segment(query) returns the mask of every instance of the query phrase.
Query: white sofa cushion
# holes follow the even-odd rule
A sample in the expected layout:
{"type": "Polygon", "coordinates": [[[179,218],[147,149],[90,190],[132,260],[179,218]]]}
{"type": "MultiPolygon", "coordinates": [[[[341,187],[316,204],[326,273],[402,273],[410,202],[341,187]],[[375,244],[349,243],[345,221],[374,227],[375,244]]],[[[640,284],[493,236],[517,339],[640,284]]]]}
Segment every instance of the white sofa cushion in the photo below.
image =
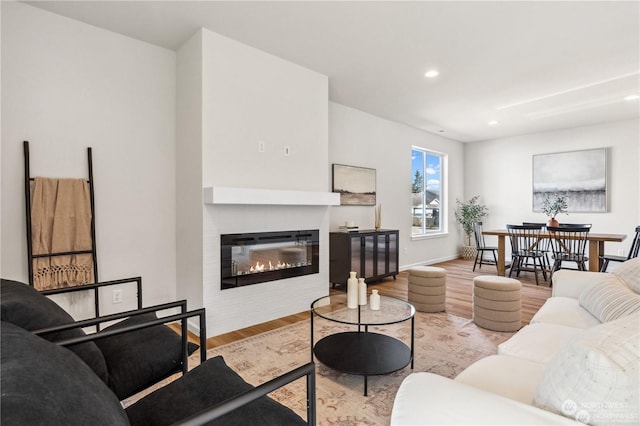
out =
{"type": "Polygon", "coordinates": [[[620,279],[636,294],[640,294],[640,257],[638,258],[631,259],[622,263],[613,273],[615,275],[620,279]]]}
{"type": "Polygon", "coordinates": [[[534,400],[535,405],[554,412],[571,416],[589,425],[636,424],[640,421],[639,407],[640,341],[640,312],[584,331],[562,348],[550,362],[537,388],[534,400]]]}
{"type": "Polygon", "coordinates": [[[581,333],[584,329],[549,323],[536,323],[525,326],[509,339],[498,346],[498,354],[508,356],[515,357],[546,364],[570,339],[581,333]]]}
{"type": "MultiPolygon", "coordinates": [[[[556,296],[549,298],[532,318],[530,323],[550,323],[585,329],[601,324],[601,322],[585,309],[580,306],[577,298],[556,296]]],[[[580,274],[581,272],[570,271],[580,274]]]]}
{"type": "Polygon", "coordinates": [[[581,293],[579,300],[579,304],[602,322],[608,322],[631,314],[640,311],[640,295],[635,293],[619,279],[617,275],[613,274],[609,278],[581,293]]]}
{"type": "Polygon", "coordinates": [[[421,372],[411,374],[404,379],[395,397],[390,424],[394,426],[439,425],[533,425],[578,424],[571,419],[510,399],[434,374],[421,372]]]}
{"type": "Polygon", "coordinates": [[[570,270],[568,269],[564,270],[562,269],[554,272],[553,276],[552,297],[560,296],[578,299],[581,293],[585,290],[607,278],[608,274],[597,272],[570,270]]]}
{"type": "Polygon", "coordinates": [[[469,366],[456,377],[455,381],[466,384],[512,399],[532,405],[536,388],[542,377],[546,368],[545,364],[520,358],[497,355],[492,355],[481,359],[469,366]]]}

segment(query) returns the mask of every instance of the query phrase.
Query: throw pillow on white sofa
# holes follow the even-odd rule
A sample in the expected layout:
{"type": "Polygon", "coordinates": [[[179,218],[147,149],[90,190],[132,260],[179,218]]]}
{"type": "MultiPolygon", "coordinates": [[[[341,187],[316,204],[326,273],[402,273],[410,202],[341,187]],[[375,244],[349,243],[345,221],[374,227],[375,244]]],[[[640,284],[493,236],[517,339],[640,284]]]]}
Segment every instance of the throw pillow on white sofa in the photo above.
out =
{"type": "Polygon", "coordinates": [[[614,273],[611,276],[602,282],[593,286],[582,293],[579,298],[579,304],[602,322],[608,322],[631,314],[640,311],[640,295],[636,294],[623,282],[614,273]]]}
{"type": "Polygon", "coordinates": [[[573,418],[590,425],[638,424],[640,420],[639,408],[640,340],[640,312],[609,322],[587,329],[573,339],[552,358],[537,388],[534,400],[535,405],[547,410],[573,418]]]}
{"type": "Polygon", "coordinates": [[[640,256],[626,261],[616,268],[613,274],[623,281],[635,294],[640,294],[640,256]]]}

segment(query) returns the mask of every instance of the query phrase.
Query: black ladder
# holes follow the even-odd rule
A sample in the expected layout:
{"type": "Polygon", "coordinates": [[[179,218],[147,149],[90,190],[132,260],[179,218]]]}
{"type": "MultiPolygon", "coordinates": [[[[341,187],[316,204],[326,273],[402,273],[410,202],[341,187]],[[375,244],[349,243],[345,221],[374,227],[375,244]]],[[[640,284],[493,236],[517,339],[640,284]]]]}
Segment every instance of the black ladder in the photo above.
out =
{"type": "MultiPolygon", "coordinates": [[[[98,270],[95,231],[95,210],[93,176],[92,150],[91,146],[87,148],[88,169],[89,176],[88,180],[90,196],[90,200],[91,220],[90,224],[91,228],[91,242],[92,246],[91,250],[74,251],[51,253],[33,255],[32,236],[31,207],[31,194],[30,183],[34,180],[30,175],[30,163],[29,142],[24,140],[23,145],[24,150],[25,190],[26,218],[27,249],[28,253],[28,265],[29,285],[34,286],[33,271],[33,260],[37,258],[63,256],[81,254],[92,254],[94,284],[98,282],[98,270]]],[[[96,294],[96,309],[97,307],[97,291],[96,294]]]]}

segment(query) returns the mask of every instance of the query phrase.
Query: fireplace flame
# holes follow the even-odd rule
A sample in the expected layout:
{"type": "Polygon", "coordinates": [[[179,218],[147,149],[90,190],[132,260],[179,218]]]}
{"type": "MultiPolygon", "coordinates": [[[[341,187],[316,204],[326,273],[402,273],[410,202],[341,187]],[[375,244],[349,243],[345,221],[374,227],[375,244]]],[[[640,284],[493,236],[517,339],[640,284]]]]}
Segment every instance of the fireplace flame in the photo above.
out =
{"type": "Polygon", "coordinates": [[[268,261],[268,265],[259,261],[256,262],[255,265],[250,266],[248,271],[244,273],[258,273],[268,271],[272,271],[281,269],[292,268],[301,266],[305,266],[309,263],[305,262],[298,264],[293,264],[285,262],[278,260],[275,265],[270,261],[268,261]]]}

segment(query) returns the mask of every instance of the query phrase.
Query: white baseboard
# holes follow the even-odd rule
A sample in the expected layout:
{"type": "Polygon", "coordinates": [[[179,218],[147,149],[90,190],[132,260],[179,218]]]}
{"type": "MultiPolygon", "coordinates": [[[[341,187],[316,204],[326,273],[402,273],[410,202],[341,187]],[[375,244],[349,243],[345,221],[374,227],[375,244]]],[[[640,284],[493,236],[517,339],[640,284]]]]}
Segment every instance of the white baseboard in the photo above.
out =
{"type": "Polygon", "coordinates": [[[194,323],[192,319],[188,319],[187,322],[187,327],[188,331],[194,334],[199,337],[200,336],[200,332],[199,321],[198,321],[194,323]]]}
{"type": "Polygon", "coordinates": [[[435,259],[431,259],[416,263],[405,265],[400,266],[399,269],[400,271],[404,271],[416,266],[421,266],[435,264],[447,261],[452,260],[458,259],[460,257],[457,255],[452,255],[454,256],[449,256],[435,259]]]}

